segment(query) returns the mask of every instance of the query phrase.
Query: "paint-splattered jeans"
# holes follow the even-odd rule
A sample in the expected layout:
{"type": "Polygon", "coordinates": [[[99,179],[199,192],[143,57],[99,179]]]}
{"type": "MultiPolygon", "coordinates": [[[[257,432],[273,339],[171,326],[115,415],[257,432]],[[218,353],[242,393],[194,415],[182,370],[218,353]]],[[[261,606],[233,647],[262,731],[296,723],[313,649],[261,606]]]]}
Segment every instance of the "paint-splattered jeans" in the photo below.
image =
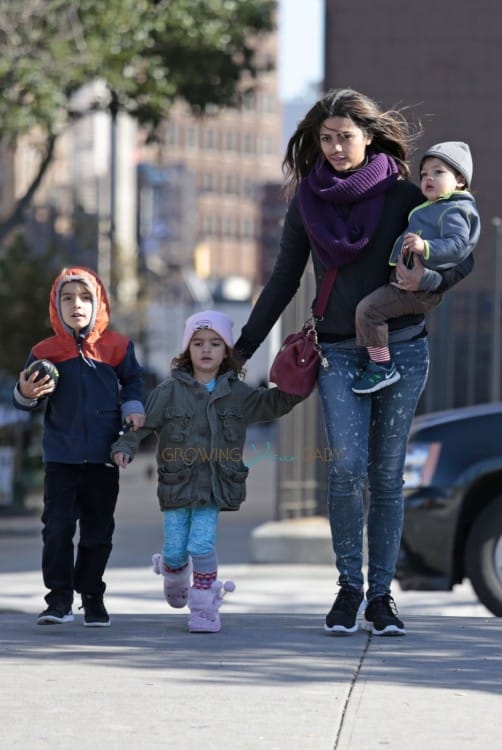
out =
{"type": "Polygon", "coordinates": [[[356,395],[351,390],[351,384],[367,361],[366,349],[338,344],[322,344],[322,350],[330,365],[328,370],[320,372],[319,386],[328,442],[332,457],[329,474],[328,511],[340,585],[351,585],[363,590],[363,537],[364,519],[363,494],[367,484],[369,492],[369,506],[367,522],[368,546],[368,578],[367,599],[389,593],[399,551],[403,517],[402,477],[409,430],[416,407],[427,378],[429,358],[427,337],[391,345],[391,354],[402,376],[398,382],[371,395],[356,395]]]}

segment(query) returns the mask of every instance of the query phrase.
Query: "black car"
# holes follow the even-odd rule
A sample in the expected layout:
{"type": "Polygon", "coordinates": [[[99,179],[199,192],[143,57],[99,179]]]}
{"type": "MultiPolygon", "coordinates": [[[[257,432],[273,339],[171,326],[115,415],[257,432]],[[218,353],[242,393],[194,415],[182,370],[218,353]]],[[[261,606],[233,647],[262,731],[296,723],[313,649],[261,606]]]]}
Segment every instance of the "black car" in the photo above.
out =
{"type": "Polygon", "coordinates": [[[495,616],[502,616],[502,403],[498,402],[435,413],[415,418],[410,435],[404,477],[405,511],[402,541],[396,577],[403,590],[449,590],[466,578],[470,580],[479,599],[495,616]]]}

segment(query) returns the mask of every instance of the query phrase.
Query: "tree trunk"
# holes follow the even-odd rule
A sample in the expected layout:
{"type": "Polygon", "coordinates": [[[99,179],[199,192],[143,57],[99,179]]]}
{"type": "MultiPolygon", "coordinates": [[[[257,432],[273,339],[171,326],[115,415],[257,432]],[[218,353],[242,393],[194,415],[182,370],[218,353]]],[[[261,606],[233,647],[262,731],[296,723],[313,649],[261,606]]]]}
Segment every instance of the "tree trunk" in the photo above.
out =
{"type": "Polygon", "coordinates": [[[38,171],[26,192],[17,202],[10,216],[4,221],[0,223],[0,245],[5,239],[15,228],[23,223],[25,212],[31,202],[33,197],[40,185],[53,157],[57,136],[51,133],[48,137],[46,147],[46,153],[40,163],[38,171]]]}

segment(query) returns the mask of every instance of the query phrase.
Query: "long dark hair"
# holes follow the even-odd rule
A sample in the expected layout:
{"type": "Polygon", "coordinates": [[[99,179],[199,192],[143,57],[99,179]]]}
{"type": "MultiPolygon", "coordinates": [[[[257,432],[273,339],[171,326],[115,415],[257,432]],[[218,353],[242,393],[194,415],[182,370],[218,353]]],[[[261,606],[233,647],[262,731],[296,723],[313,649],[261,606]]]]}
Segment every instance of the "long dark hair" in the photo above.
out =
{"type": "Polygon", "coordinates": [[[383,152],[393,157],[397,165],[400,175],[407,179],[410,175],[409,159],[410,147],[421,133],[419,125],[413,133],[411,127],[401,110],[382,110],[378,104],[366,95],[350,89],[332,89],[309,110],[294,132],[288,143],[282,166],[286,181],[285,188],[286,195],[291,195],[303,177],[307,175],[314,164],[320,152],[319,134],[322,123],[329,117],[343,117],[351,120],[366,133],[372,135],[371,149],[379,152],[383,152]]]}

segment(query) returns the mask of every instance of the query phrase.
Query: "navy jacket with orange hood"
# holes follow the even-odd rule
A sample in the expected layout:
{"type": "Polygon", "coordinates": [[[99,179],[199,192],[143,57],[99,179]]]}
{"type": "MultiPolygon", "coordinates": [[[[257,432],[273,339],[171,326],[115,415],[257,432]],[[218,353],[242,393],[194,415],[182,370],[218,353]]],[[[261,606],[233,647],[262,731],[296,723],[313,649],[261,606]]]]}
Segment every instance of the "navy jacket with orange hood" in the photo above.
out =
{"type": "Polygon", "coordinates": [[[117,437],[123,420],[131,413],[145,413],[142,403],[143,391],[142,369],[136,359],[133,342],[125,336],[109,330],[109,304],[105,288],[97,274],[90,269],[81,267],[64,268],[52,285],[49,307],[50,321],[55,335],[41,341],[33,347],[25,366],[37,359],[47,359],[56,365],[60,376],[55,390],[48,398],[32,401],[22,397],[17,385],[14,391],[15,407],[29,411],[46,402],[43,439],[43,462],[82,463],[105,463],[109,461],[110,445],[117,437]],[[64,323],[61,313],[60,294],[63,284],[77,280],[85,285],[93,294],[93,310],[90,325],[77,336],[72,329],[64,323]]]}

